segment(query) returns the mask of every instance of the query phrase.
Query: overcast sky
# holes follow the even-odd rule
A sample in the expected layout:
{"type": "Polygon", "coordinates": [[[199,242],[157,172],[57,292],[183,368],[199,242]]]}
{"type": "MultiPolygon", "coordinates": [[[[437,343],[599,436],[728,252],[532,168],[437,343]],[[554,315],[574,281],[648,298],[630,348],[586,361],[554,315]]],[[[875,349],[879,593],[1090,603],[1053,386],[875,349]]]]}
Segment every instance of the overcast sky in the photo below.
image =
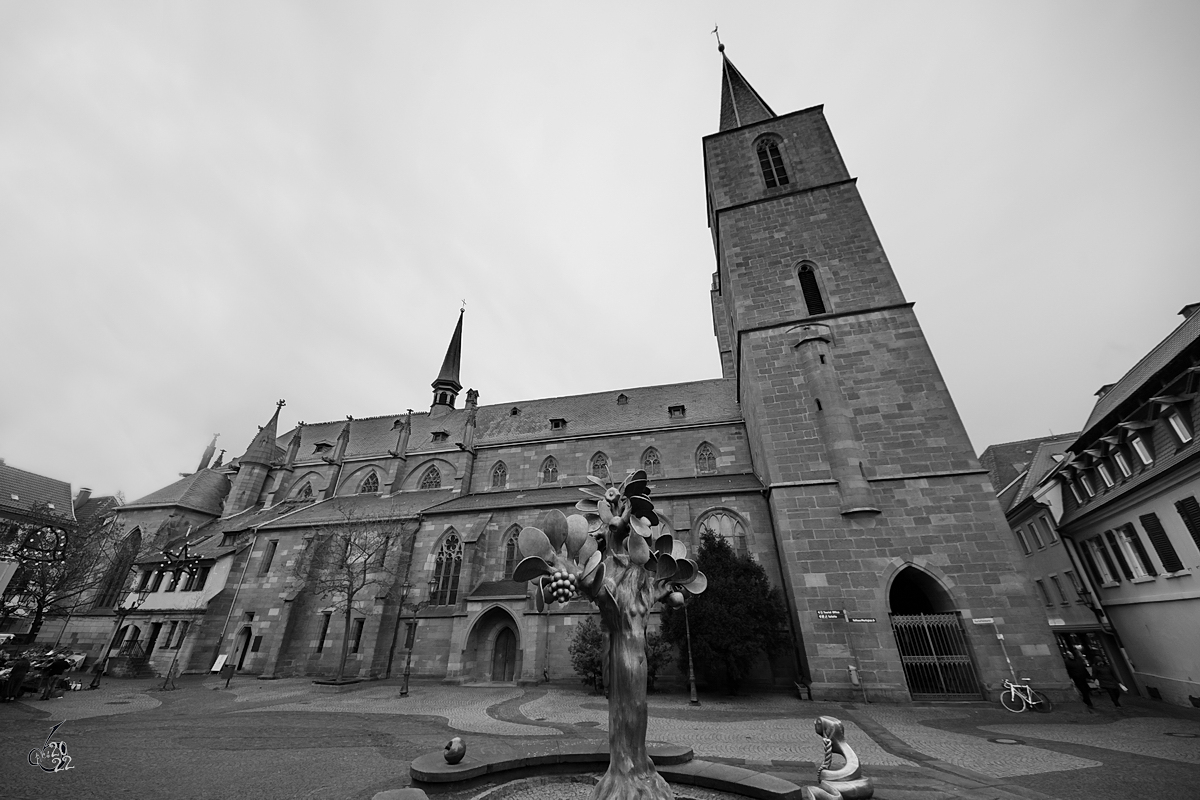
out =
{"type": "Polygon", "coordinates": [[[1199,4],[1192,2],[752,3],[0,2],[0,323],[3,327],[0,455],[11,465],[133,500],[192,471],[213,432],[233,458],[286,397],[280,425],[424,410],[462,300],[467,301],[461,381],[490,403],[714,377],[720,373],[707,295],[715,261],[705,219],[701,137],[718,129],[720,60],[711,31],[716,21],[732,61],[779,114],[821,103],[903,288],[918,315],[975,446],[1078,429],[1102,384],[1115,380],[1179,322],[1179,307],[1200,300],[1199,4]]]}

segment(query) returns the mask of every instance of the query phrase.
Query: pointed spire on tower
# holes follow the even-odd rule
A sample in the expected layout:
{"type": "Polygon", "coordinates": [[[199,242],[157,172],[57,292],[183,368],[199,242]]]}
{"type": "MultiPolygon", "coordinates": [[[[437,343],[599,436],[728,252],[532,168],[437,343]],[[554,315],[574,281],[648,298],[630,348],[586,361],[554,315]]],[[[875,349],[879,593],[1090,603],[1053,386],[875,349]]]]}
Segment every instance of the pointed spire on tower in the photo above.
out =
{"type": "Polygon", "coordinates": [[[722,56],[722,81],[720,123],[720,131],[725,131],[773,118],[777,116],[724,54],[725,47],[721,43],[718,48],[722,56]]]}
{"type": "Polygon", "coordinates": [[[458,392],[463,388],[459,380],[462,339],[463,318],[465,311],[465,305],[460,311],[460,316],[453,334],[437,379],[432,384],[434,395],[431,411],[440,406],[444,406],[447,410],[453,408],[458,392]]]}
{"type": "Polygon", "coordinates": [[[240,460],[242,464],[252,463],[270,466],[276,457],[276,443],[279,412],[286,403],[281,398],[276,405],[276,410],[266,426],[261,428],[240,460]]]}
{"type": "Polygon", "coordinates": [[[201,471],[207,468],[212,460],[214,454],[216,450],[216,444],[219,434],[214,434],[213,439],[203,452],[201,461],[198,467],[197,472],[201,471]]]}

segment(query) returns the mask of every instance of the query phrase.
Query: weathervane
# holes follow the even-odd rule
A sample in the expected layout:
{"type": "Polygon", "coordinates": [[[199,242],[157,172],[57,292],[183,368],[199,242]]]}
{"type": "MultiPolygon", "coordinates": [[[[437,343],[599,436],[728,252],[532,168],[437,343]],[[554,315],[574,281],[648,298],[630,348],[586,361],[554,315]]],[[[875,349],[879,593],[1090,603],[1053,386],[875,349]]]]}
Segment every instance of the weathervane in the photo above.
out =
{"type": "Polygon", "coordinates": [[[714,25],[714,30],[711,32],[715,35],[718,42],[718,50],[723,53],[724,50],[724,46],[721,42],[719,36],[719,30],[717,25],[714,25]]]}
{"type": "Polygon", "coordinates": [[[462,306],[461,304],[460,312],[465,312],[466,300],[462,298],[461,302],[462,306]]]}

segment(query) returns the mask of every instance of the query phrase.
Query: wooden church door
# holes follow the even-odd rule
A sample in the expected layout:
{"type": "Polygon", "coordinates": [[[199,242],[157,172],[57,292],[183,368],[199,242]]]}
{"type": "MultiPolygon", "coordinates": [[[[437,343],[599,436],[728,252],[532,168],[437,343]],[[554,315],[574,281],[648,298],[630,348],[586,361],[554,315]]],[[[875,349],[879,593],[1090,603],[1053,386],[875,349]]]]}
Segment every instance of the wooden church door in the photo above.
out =
{"type": "Polygon", "coordinates": [[[516,637],[512,629],[505,627],[498,635],[495,641],[492,666],[492,680],[506,682],[514,680],[515,668],[516,637]]]}

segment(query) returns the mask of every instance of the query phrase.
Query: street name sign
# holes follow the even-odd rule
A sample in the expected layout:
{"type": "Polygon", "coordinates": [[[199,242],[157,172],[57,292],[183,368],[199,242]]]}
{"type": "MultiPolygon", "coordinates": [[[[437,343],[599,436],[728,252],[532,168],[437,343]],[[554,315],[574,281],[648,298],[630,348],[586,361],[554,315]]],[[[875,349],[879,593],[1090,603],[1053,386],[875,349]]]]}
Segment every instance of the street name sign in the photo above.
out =
{"type": "Polygon", "coordinates": [[[843,618],[843,612],[840,610],[817,610],[816,614],[818,619],[831,620],[839,619],[843,618]]]}
{"type": "Polygon", "coordinates": [[[990,617],[984,617],[982,618],[975,618],[971,621],[975,624],[994,624],[994,618],[990,617]]]}

